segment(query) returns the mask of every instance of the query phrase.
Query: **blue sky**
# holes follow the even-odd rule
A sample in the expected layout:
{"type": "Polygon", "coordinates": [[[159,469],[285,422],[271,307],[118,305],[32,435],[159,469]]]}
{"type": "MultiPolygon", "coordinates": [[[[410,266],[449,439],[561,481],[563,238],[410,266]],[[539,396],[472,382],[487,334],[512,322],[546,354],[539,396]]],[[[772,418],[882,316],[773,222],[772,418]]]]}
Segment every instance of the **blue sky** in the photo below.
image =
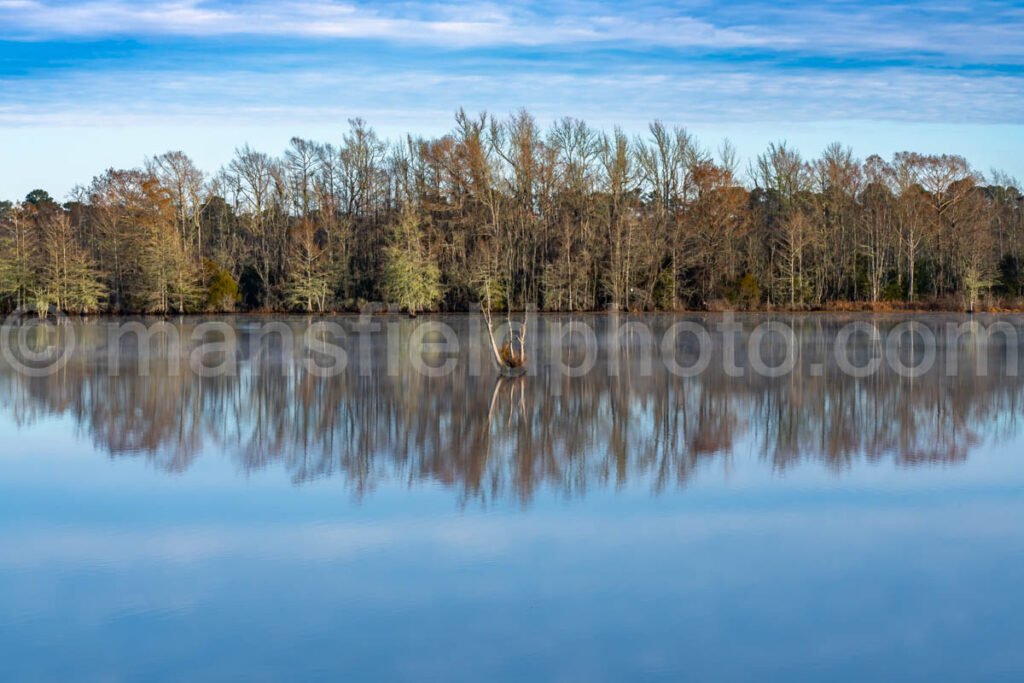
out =
{"type": "Polygon", "coordinates": [[[240,2],[228,0],[0,0],[0,197],[18,197],[39,185],[60,196],[109,166],[138,166],[145,156],[179,147],[212,172],[245,142],[277,154],[292,135],[338,141],[351,116],[367,118],[384,136],[409,131],[428,135],[446,132],[458,106],[504,115],[526,105],[544,124],[567,114],[640,134],[652,118],[689,127],[710,149],[730,137],[745,157],[759,153],[770,141],[784,139],[813,156],[834,139],[850,144],[859,156],[908,150],[963,153],[983,172],[997,167],[1024,178],[1024,3],[933,0],[900,3],[792,0],[772,3],[644,0],[627,4],[565,0],[471,4],[303,0],[240,2]]]}

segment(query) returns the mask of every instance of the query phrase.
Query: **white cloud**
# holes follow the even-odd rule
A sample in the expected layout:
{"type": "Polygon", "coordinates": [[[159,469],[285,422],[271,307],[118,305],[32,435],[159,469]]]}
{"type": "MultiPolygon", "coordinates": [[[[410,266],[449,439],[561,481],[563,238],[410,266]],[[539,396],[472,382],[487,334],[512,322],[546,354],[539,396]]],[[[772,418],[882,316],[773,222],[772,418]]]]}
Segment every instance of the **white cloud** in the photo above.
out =
{"type": "Polygon", "coordinates": [[[357,114],[379,123],[405,124],[418,131],[434,113],[447,124],[458,106],[504,113],[525,105],[543,119],[572,114],[601,124],[643,122],[657,117],[687,122],[874,120],[950,123],[1021,123],[1024,110],[1024,78],[1012,75],[976,75],[944,71],[922,72],[904,68],[838,72],[807,70],[756,72],[730,67],[680,64],[661,67],[637,66],[580,74],[527,67],[508,67],[498,77],[484,68],[455,73],[427,68],[391,70],[352,66],[341,71],[301,68],[270,72],[231,69],[211,73],[126,71],[96,72],[74,71],[31,80],[0,80],[0,92],[10,93],[0,104],[0,125],[113,125],[165,121],[221,122],[227,117],[237,125],[270,123],[340,121],[357,114]]]}
{"type": "Polygon", "coordinates": [[[209,36],[226,35],[264,35],[350,39],[366,38],[462,47],[492,45],[544,45],[626,40],[647,41],[665,45],[740,45],[767,44],[768,37],[750,35],[742,31],[718,29],[709,23],[683,17],[655,24],[624,21],[618,17],[566,17],[548,22],[534,15],[517,15],[488,5],[483,11],[456,12],[449,6],[434,7],[425,15],[410,17],[351,4],[316,0],[248,4],[244,6],[220,6],[199,0],[162,1],[153,3],[131,3],[118,0],[94,0],[71,5],[58,5],[40,0],[0,1],[0,14],[7,26],[5,35],[22,37],[125,35],[147,34],[209,36]]]}
{"type": "Polygon", "coordinates": [[[219,36],[240,35],[348,39],[373,39],[451,47],[515,45],[534,46],[576,46],[599,43],[630,44],[642,47],[705,48],[725,49],[749,47],[816,53],[845,53],[917,51],[966,57],[1024,57],[1024,41],[1019,40],[1024,17],[1012,7],[994,5],[982,10],[951,12],[936,4],[918,3],[912,9],[895,6],[859,7],[848,3],[808,4],[768,7],[741,2],[724,9],[716,9],[716,19],[699,16],[708,7],[649,3],[630,11],[602,4],[550,3],[543,12],[533,7],[481,3],[371,6],[327,0],[292,0],[223,5],[207,0],[158,0],[154,2],[99,0],[58,4],[48,0],[0,0],[1,35],[26,38],[142,35],[219,36]]]}
{"type": "Polygon", "coordinates": [[[708,8],[655,3],[623,8],[597,3],[549,3],[542,12],[534,7],[482,3],[465,6],[446,4],[399,4],[369,5],[328,0],[291,0],[222,5],[208,0],[159,0],[152,2],[101,0],[57,4],[49,0],[0,0],[0,36],[28,38],[142,35],[225,36],[231,35],[284,36],[329,39],[371,39],[457,48],[492,46],[581,46],[597,44],[627,44],[639,47],[732,49],[754,47],[783,52],[840,53],[875,51],[926,51],[930,53],[967,56],[1024,56],[1024,33],[1020,15],[1011,8],[989,7],[985,13],[949,13],[936,6],[920,6],[915,16],[892,6],[855,8],[843,3],[821,5],[800,3],[777,9],[740,1],[727,9],[711,9],[714,19],[698,14],[708,8]]]}

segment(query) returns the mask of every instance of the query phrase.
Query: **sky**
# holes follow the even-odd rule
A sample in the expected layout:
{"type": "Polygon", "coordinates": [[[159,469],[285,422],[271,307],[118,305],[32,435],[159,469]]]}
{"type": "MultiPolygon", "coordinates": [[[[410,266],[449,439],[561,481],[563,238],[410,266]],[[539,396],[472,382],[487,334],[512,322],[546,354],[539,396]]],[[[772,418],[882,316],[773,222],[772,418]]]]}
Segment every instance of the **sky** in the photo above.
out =
{"type": "Polygon", "coordinates": [[[651,120],[688,127],[710,151],[728,137],[748,160],[774,141],[786,141],[811,157],[834,140],[849,144],[860,158],[905,150],[964,154],[982,173],[997,169],[1024,179],[1024,2],[921,0],[909,2],[798,0],[717,3],[706,0],[613,2],[580,0],[488,3],[297,0],[0,0],[0,198],[19,198],[38,186],[60,198],[109,167],[137,167],[149,156],[180,148],[213,173],[243,144],[280,154],[292,136],[338,142],[352,117],[363,117],[384,136],[444,134],[459,107],[503,116],[526,106],[543,125],[567,115],[642,136],[651,120]]]}

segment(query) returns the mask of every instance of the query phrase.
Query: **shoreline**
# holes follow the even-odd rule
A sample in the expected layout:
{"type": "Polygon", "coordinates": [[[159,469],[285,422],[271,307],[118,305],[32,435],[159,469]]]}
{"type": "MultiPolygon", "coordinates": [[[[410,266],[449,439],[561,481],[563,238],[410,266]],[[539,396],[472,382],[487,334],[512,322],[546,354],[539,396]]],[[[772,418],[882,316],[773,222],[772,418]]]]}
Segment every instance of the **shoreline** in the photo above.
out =
{"type": "MultiPolygon", "coordinates": [[[[808,308],[770,307],[747,309],[718,307],[712,308],[685,308],[658,310],[628,310],[612,308],[585,310],[534,310],[530,314],[542,316],[597,316],[615,313],[630,316],[704,315],[717,316],[731,315],[750,316],[789,315],[814,316],[871,315],[953,315],[972,316],[995,315],[1024,315],[1024,302],[1010,306],[979,305],[973,312],[961,307],[922,304],[894,305],[890,304],[878,305],[845,303],[808,308]]],[[[376,309],[362,312],[346,309],[311,312],[272,309],[268,310],[196,311],[180,313],[129,312],[67,313],[51,314],[43,318],[30,311],[19,314],[15,311],[4,312],[0,324],[7,324],[12,320],[29,320],[61,318],[83,320],[136,319],[192,319],[225,317],[254,318],[288,317],[293,318],[324,318],[393,317],[415,319],[436,316],[467,316],[480,314],[478,310],[444,310],[421,312],[414,316],[399,310],[376,309]]],[[[512,314],[520,315],[528,311],[514,308],[512,314]]]]}

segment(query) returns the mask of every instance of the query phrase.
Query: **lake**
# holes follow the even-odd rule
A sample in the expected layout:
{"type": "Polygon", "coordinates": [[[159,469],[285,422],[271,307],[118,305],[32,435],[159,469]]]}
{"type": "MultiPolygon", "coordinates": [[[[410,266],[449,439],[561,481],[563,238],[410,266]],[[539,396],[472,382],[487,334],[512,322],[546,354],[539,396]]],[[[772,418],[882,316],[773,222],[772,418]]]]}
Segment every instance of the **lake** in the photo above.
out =
{"type": "Polygon", "coordinates": [[[305,319],[247,317],[185,320],[79,321],[8,327],[0,377],[0,680],[9,681],[334,681],[1023,680],[1024,676],[1024,381],[1019,376],[1024,317],[766,316],[535,316],[528,326],[529,375],[499,378],[476,316],[305,319]],[[57,363],[25,366],[32,353],[66,349],[57,363]]]}

